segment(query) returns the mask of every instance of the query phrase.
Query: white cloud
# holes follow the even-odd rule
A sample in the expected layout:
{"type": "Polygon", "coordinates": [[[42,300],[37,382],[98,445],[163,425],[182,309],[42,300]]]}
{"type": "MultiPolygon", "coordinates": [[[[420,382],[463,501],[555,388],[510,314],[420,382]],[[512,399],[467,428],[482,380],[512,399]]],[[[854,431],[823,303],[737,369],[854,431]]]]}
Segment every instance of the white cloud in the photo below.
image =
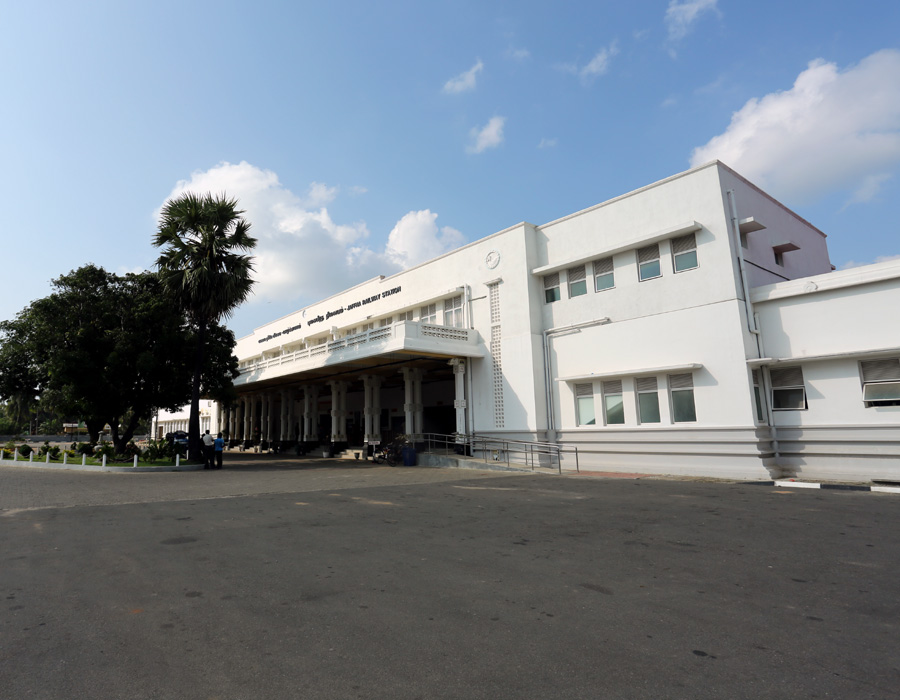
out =
{"type": "Polygon", "coordinates": [[[665,22],[668,32],[668,41],[677,42],[684,38],[691,31],[692,26],[699,16],[708,11],[717,11],[717,0],[685,0],[681,3],[676,0],[670,0],[665,17],[665,22]]]}
{"type": "Polygon", "coordinates": [[[881,190],[883,185],[892,177],[892,173],[877,173],[865,176],[862,181],[853,193],[845,206],[858,203],[864,203],[872,201],[877,197],[881,190]]]}
{"type": "Polygon", "coordinates": [[[866,262],[849,261],[841,265],[839,269],[844,270],[863,266],[873,264],[895,261],[900,260],[900,255],[891,255],[889,256],[878,256],[874,261],[866,262]]]}
{"type": "Polygon", "coordinates": [[[611,58],[619,52],[615,41],[606,48],[601,49],[588,63],[579,70],[579,75],[584,79],[592,78],[607,73],[611,58]]]}
{"type": "Polygon", "coordinates": [[[470,133],[472,141],[466,150],[470,153],[480,153],[490,148],[495,148],[501,144],[503,140],[503,131],[506,119],[505,117],[495,116],[482,128],[473,128],[470,133]]]}
{"type": "Polygon", "coordinates": [[[402,268],[407,268],[435,257],[458,247],[465,242],[463,235],[457,230],[450,227],[444,227],[439,230],[436,224],[437,214],[427,210],[412,211],[401,218],[389,235],[386,250],[387,258],[402,268]]]}
{"type": "Polygon", "coordinates": [[[834,63],[815,59],[797,78],[792,89],[749,100],[733,117],[726,131],[694,150],[691,157],[692,167],[713,159],[721,160],[776,196],[796,202],[809,201],[831,192],[847,189],[855,191],[856,202],[875,196],[879,187],[900,164],[900,51],[890,49],[874,53],[842,73],[834,63]]]}
{"type": "Polygon", "coordinates": [[[558,138],[542,138],[538,145],[538,149],[551,148],[557,146],[558,142],[558,138]]]}
{"type": "MultiPolygon", "coordinates": [[[[391,274],[424,255],[429,258],[463,242],[462,234],[448,227],[438,231],[436,226],[418,228],[415,235],[407,234],[401,225],[416,211],[406,215],[397,225],[386,247],[376,251],[368,244],[369,232],[365,222],[336,223],[323,204],[333,201],[339,189],[312,182],[306,195],[299,197],[283,186],[274,172],[242,162],[238,164],[222,163],[208,170],[194,172],[188,180],[179,181],[169,196],[175,197],[187,191],[228,195],[237,199],[246,219],[251,223],[251,233],[259,240],[255,251],[256,282],[252,302],[296,300],[305,304],[381,274],[391,274]]],[[[437,215],[426,211],[433,221],[437,215]]]]}
{"type": "Polygon", "coordinates": [[[445,83],[443,87],[443,92],[450,94],[456,94],[468,91],[474,90],[476,86],[476,76],[483,70],[484,66],[480,58],[472,68],[452,78],[445,83]]]}

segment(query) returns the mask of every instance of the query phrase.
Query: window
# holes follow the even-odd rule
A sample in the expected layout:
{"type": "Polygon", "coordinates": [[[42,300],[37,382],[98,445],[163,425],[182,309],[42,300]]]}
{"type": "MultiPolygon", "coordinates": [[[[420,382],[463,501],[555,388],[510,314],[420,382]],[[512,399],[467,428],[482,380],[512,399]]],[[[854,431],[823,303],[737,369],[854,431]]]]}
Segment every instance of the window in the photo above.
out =
{"type": "Polygon", "coordinates": [[[639,418],[640,423],[660,423],[660,418],[659,403],[656,377],[641,377],[636,379],[636,387],[638,400],[639,418]]]}
{"type": "Polygon", "coordinates": [[[674,271],[679,272],[696,268],[698,267],[698,263],[695,233],[692,233],[672,239],[671,243],[673,256],[674,271]]]}
{"type": "Polygon", "coordinates": [[[748,236],[748,231],[739,231],[740,239],[740,244],[743,249],[749,249],[748,236]]]}
{"type": "Polygon", "coordinates": [[[374,329],[374,322],[369,322],[362,324],[362,325],[359,330],[360,333],[365,333],[366,331],[374,329]]]}
{"type": "Polygon", "coordinates": [[[593,385],[589,383],[575,385],[576,407],[576,415],[577,425],[581,426],[586,425],[596,425],[593,392],[593,385]]]}
{"type": "Polygon", "coordinates": [[[379,325],[379,327],[386,327],[391,325],[393,321],[393,317],[389,316],[380,320],[379,325]]]}
{"type": "Polygon", "coordinates": [[[661,270],[659,256],[659,247],[657,243],[637,250],[637,254],[639,269],[639,280],[643,281],[661,276],[661,270]]]}
{"type": "Polygon", "coordinates": [[[697,421],[695,406],[692,373],[669,375],[668,379],[671,398],[673,422],[677,423],[684,422],[693,422],[697,421]]]}
{"type": "Polygon", "coordinates": [[[599,260],[593,262],[593,270],[595,285],[595,291],[599,292],[614,287],[614,274],[613,259],[610,257],[599,260]]]}
{"type": "Polygon", "coordinates": [[[762,422],[764,421],[761,395],[759,379],[759,370],[752,370],[752,374],[753,388],[755,403],[757,422],[762,422]]]}
{"type": "Polygon", "coordinates": [[[569,298],[583,295],[587,293],[585,265],[567,269],[568,286],[569,290],[569,298]]]}
{"type": "Polygon", "coordinates": [[[772,410],[806,410],[807,406],[803,376],[801,367],[771,369],[770,374],[772,385],[772,410]]]}
{"type": "Polygon", "coordinates": [[[356,334],[357,330],[355,327],[351,327],[344,330],[342,338],[343,337],[347,337],[356,334]]]}
{"type": "Polygon", "coordinates": [[[414,310],[408,310],[408,311],[400,313],[397,318],[398,323],[408,322],[412,322],[414,319],[414,310]]]}
{"type": "Polygon", "coordinates": [[[602,382],[604,405],[605,421],[607,425],[621,424],[625,424],[624,406],[622,392],[622,384],[621,380],[611,380],[602,382]]]}
{"type": "Polygon", "coordinates": [[[463,299],[462,295],[458,295],[444,301],[444,326],[456,327],[459,328],[463,327],[463,299]]]}
{"type": "Polygon", "coordinates": [[[559,277],[558,272],[553,274],[547,275],[543,278],[544,285],[545,301],[547,304],[560,300],[559,277]]]}
{"type": "Polygon", "coordinates": [[[435,324],[437,319],[436,308],[436,304],[431,304],[420,308],[420,322],[435,324]]]}
{"type": "Polygon", "coordinates": [[[774,255],[774,260],[776,265],[782,267],[784,266],[784,262],[783,253],[776,250],[777,251],[773,251],[774,255]]]}
{"type": "Polygon", "coordinates": [[[900,358],[885,359],[865,361],[860,363],[863,382],[863,398],[866,407],[879,406],[900,406],[900,358]]]}

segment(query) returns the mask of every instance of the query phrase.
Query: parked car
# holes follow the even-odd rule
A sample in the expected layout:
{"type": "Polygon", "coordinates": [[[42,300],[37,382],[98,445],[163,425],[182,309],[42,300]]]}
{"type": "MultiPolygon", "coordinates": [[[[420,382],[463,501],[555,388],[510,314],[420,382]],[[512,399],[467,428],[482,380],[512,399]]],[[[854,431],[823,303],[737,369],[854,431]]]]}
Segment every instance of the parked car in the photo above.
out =
{"type": "Polygon", "coordinates": [[[166,434],[166,437],[168,441],[176,445],[188,446],[188,433],[184,431],[174,431],[176,432],[166,434]]]}

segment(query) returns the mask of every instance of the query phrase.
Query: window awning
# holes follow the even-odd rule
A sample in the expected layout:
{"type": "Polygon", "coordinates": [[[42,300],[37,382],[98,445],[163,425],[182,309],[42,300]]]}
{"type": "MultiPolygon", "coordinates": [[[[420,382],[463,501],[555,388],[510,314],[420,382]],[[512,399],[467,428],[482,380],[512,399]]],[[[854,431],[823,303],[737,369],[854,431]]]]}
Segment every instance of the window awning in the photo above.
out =
{"type": "Polygon", "coordinates": [[[668,374],[691,371],[704,367],[701,363],[688,363],[682,364],[656,367],[631,369],[615,371],[592,373],[590,374],[562,377],[557,378],[556,381],[563,382],[580,382],[629,376],[668,374]]]}

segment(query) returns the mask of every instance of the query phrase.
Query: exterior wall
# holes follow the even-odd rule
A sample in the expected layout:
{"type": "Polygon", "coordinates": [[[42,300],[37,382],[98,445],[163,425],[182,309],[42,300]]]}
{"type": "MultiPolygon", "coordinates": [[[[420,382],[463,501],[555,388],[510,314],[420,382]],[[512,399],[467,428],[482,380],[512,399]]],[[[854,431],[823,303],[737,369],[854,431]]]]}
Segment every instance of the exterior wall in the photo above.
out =
{"type": "Polygon", "coordinates": [[[773,411],[780,463],[802,477],[833,479],[900,479],[900,406],[866,406],[863,401],[860,360],[900,356],[900,324],[892,318],[900,306],[900,263],[894,261],[757,288],[752,293],[765,341],[765,354],[771,358],[766,368],[799,366],[802,371],[807,403],[807,409],[773,411]]]}

